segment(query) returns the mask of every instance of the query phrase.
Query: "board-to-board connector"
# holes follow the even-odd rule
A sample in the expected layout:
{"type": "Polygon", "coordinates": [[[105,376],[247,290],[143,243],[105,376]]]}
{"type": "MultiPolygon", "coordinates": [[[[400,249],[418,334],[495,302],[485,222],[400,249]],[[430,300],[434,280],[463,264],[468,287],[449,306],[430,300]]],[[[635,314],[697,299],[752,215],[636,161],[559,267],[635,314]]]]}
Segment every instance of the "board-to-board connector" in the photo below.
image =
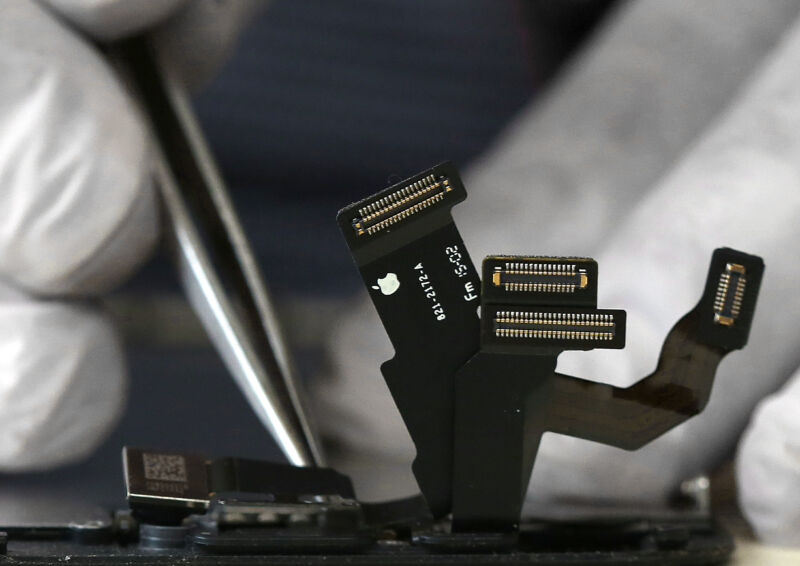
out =
{"type": "Polygon", "coordinates": [[[498,303],[561,305],[596,307],[597,287],[597,263],[589,258],[570,258],[507,256],[487,256],[483,263],[483,280],[482,289],[484,301],[498,303]]]}
{"type": "Polygon", "coordinates": [[[567,350],[585,350],[597,348],[623,348],[625,343],[625,312],[620,310],[608,310],[549,307],[523,308],[516,305],[484,305],[482,313],[483,327],[482,344],[489,347],[495,346],[520,348],[524,350],[543,347],[567,350]]]}
{"type": "Polygon", "coordinates": [[[352,220],[352,227],[357,236],[370,236],[388,228],[443,201],[453,189],[450,180],[443,174],[439,175],[432,173],[420,179],[412,182],[358,209],[358,216],[352,220]]]}
{"type": "Polygon", "coordinates": [[[735,263],[727,263],[725,269],[719,278],[714,304],[714,322],[721,325],[730,326],[734,324],[740,313],[746,287],[746,269],[743,265],[735,263]]]}
{"type": "Polygon", "coordinates": [[[414,240],[448,222],[451,208],[466,198],[466,192],[456,170],[452,164],[445,162],[393,185],[365,199],[347,206],[339,212],[337,219],[350,247],[359,255],[363,249],[374,248],[373,243],[379,241],[391,247],[394,240],[405,242],[414,240]]]}
{"type": "Polygon", "coordinates": [[[714,251],[703,296],[698,306],[699,333],[703,341],[729,349],[740,349],[747,343],[764,268],[764,261],[759,257],[728,248],[721,248],[714,251]]]}

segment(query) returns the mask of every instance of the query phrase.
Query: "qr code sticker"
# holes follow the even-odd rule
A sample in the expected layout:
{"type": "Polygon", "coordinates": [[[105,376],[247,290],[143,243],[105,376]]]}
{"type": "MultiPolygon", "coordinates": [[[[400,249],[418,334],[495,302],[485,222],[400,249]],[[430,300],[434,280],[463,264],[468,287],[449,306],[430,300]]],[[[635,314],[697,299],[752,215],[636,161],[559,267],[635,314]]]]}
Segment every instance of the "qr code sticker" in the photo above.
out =
{"type": "Polygon", "coordinates": [[[158,454],[142,453],[145,479],[159,481],[182,482],[187,482],[187,475],[185,459],[183,456],[171,454],[158,454]]]}

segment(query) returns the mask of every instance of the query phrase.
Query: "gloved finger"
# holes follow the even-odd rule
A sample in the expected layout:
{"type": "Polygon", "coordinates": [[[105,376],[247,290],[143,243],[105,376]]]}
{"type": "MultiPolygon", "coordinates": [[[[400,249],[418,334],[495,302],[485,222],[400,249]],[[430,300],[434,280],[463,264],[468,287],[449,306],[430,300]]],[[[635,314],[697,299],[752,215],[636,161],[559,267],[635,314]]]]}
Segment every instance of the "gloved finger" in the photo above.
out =
{"type": "Polygon", "coordinates": [[[193,0],[181,10],[154,31],[154,41],[160,56],[175,74],[175,78],[190,89],[197,89],[213,76],[221,65],[229,56],[243,28],[254,16],[257,11],[269,4],[264,0],[193,0]]]}
{"type": "Polygon", "coordinates": [[[139,0],[132,2],[125,0],[41,0],[49,7],[89,37],[102,42],[110,42],[152,29],[160,57],[165,58],[176,74],[175,78],[190,88],[196,88],[210,78],[230,53],[241,30],[258,9],[268,4],[265,0],[139,0]]]}
{"type": "Polygon", "coordinates": [[[133,2],[126,0],[38,0],[51,9],[84,34],[95,40],[107,42],[130,36],[144,31],[163,21],[189,2],[189,0],[137,0],[133,2]]]}
{"type": "MultiPolygon", "coordinates": [[[[648,189],[725,106],[756,65],[776,43],[800,8],[800,3],[752,3],[740,0],[740,10],[730,10],[727,0],[698,3],[682,0],[675,2],[633,2],[624,5],[545,100],[527,109],[465,178],[470,197],[453,211],[474,261],[489,253],[595,255],[619,223],[638,205],[648,189]],[[751,17],[750,9],[758,10],[758,17],[751,17]]],[[[409,467],[415,451],[377,368],[393,355],[371,303],[365,295],[352,308],[332,336],[330,347],[335,380],[322,381],[313,391],[325,432],[338,442],[339,451],[330,458],[336,467],[365,479],[356,488],[376,499],[409,494],[415,489],[409,467]],[[397,464],[397,475],[406,481],[385,482],[382,475],[369,475],[360,467],[362,452],[397,464]]],[[[625,375],[617,384],[627,384],[640,368],[644,374],[652,369],[665,328],[694,303],[700,288],[690,285],[684,301],[678,300],[663,324],[651,330],[637,328],[644,354],[611,369],[580,373],[611,377],[625,375]]],[[[611,463],[609,474],[653,475],[650,488],[661,486],[662,471],[672,478],[684,470],[667,470],[673,463],[664,461],[659,469],[638,471],[611,463]]],[[[558,474],[570,474],[573,468],[595,468],[577,460],[575,450],[568,450],[571,469],[556,466],[557,449],[543,459],[553,461],[551,480],[558,484],[558,474]]],[[[680,261],[685,266],[695,261],[700,284],[709,258],[704,254],[680,261]]],[[[623,297],[620,301],[605,300],[608,308],[627,308],[633,317],[639,308],[623,297]]],[[[613,270],[601,260],[601,290],[610,289],[613,270]]],[[[586,475],[568,485],[586,485],[586,475]]],[[[635,263],[643,258],[633,256],[622,259],[635,263]]],[[[580,445],[590,459],[586,442],[580,445]]]]}
{"type": "Polygon", "coordinates": [[[120,343],[110,322],[97,307],[81,302],[67,303],[37,300],[0,282],[0,471],[12,472],[47,468],[76,461],[90,454],[105,437],[121,414],[126,392],[125,371],[120,343]]]}
{"type": "Polygon", "coordinates": [[[127,276],[147,255],[159,235],[155,193],[151,179],[151,157],[143,121],[104,60],[75,34],[32,0],[0,3],[0,71],[4,81],[0,93],[0,185],[3,189],[0,210],[0,276],[36,293],[86,295],[106,290],[127,276]]]}
{"type": "Polygon", "coordinates": [[[762,3],[716,0],[701,3],[680,0],[671,2],[645,1],[622,3],[607,24],[540,103],[531,105],[472,167],[465,178],[470,197],[453,211],[471,254],[476,261],[490,253],[557,253],[563,255],[595,256],[622,219],[639,204],[641,198],[724,109],[800,11],[799,2],[762,3]]]}
{"type": "Polygon", "coordinates": [[[760,403],[740,443],[736,463],[739,498],[742,510],[761,540],[778,545],[800,546],[800,371],[796,371],[789,383],[778,392],[760,403]]]}
{"type": "Polygon", "coordinates": [[[800,312],[800,296],[795,290],[800,267],[790,254],[790,246],[800,238],[800,190],[800,77],[795,71],[800,64],[800,23],[799,19],[714,127],[709,130],[620,227],[598,259],[600,267],[599,305],[611,308],[622,307],[628,309],[627,348],[623,351],[570,352],[559,359],[559,371],[626,385],[655,368],[659,344],[675,321],[695,304],[701,294],[712,249],[725,245],[763,256],[767,267],[749,343],[744,351],[730,354],[720,365],[710,401],[702,413],[637,452],[627,452],[606,446],[551,435],[543,441],[532,483],[532,499],[566,496],[606,497],[644,502],[666,497],[682,480],[713,469],[734,447],[757,401],[780,386],[800,362],[800,327],[791,313],[800,312]]]}

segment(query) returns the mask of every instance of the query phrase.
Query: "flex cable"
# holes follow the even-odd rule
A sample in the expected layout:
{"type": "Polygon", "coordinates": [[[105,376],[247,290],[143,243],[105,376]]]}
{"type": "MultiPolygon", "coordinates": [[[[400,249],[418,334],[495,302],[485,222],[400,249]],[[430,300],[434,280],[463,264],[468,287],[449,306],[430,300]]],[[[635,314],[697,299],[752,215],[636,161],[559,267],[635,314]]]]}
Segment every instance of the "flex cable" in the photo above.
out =
{"type": "Polygon", "coordinates": [[[566,290],[545,281],[512,281],[507,290],[498,287],[507,279],[495,276],[498,256],[484,260],[480,350],[456,376],[453,505],[453,530],[464,532],[507,532],[515,530],[542,435],[549,430],[628,449],[637,449],[701,411],[708,401],[717,368],[723,356],[746,345],[764,268],[761,258],[726,248],[715,250],[700,303],[679,321],[666,338],[656,371],[630,388],[617,388],[553,372],[560,351],[624,347],[625,312],[600,310],[585,297],[575,306],[581,281],[570,266],[578,261],[589,267],[587,259],[530,258],[510,263],[514,276],[559,278],[555,285],[573,285],[566,290]],[[554,293],[564,293],[564,306],[554,305],[554,293]],[[535,269],[519,268],[519,262],[541,266],[535,269]],[[555,266],[542,270],[542,262],[552,262],[555,266]],[[540,293],[548,300],[542,305],[537,303],[540,293]],[[490,294],[486,286],[496,287],[490,294]]]}

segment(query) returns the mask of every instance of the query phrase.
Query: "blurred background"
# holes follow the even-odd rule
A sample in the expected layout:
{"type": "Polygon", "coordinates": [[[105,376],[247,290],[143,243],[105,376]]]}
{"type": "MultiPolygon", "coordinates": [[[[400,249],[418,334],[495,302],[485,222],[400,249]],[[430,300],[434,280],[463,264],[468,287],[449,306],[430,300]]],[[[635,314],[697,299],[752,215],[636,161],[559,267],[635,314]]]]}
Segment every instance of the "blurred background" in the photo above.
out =
{"type": "MultiPolygon", "coordinates": [[[[387,186],[390,179],[403,178],[446,159],[463,168],[484,150],[523,106],[540,96],[579,46],[614,6],[610,0],[529,1],[523,0],[382,0],[303,1],[276,0],[250,25],[234,55],[210,85],[196,96],[196,109],[229,186],[244,225],[278,305],[303,376],[308,380],[324,371],[323,337],[336,330],[336,318],[362,284],[334,220],[338,208],[387,186]]],[[[280,460],[280,454],[230,378],[182,295],[168,259],[162,254],[107,301],[124,328],[130,371],[128,410],[113,434],[90,460],[52,472],[3,478],[4,489],[40,493],[43,487],[105,505],[122,505],[124,498],[119,448],[126,444],[280,460]]]]}

